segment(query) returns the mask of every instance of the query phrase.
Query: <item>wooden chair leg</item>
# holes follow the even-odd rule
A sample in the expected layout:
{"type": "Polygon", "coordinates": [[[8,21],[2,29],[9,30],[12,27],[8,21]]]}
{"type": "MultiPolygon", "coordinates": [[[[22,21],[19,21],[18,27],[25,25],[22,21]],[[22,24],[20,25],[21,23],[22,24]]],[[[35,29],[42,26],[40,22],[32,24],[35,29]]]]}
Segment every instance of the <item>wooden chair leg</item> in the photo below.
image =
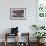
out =
{"type": "Polygon", "coordinates": [[[7,32],[5,35],[5,40],[4,43],[5,41],[5,46],[7,46],[7,32]]]}
{"type": "Polygon", "coordinates": [[[18,46],[18,33],[16,39],[17,41],[15,46],[18,46]]]}
{"type": "Polygon", "coordinates": [[[5,40],[5,46],[7,46],[7,42],[5,40]]]}
{"type": "Polygon", "coordinates": [[[17,46],[18,46],[18,33],[17,35],[17,46]]]}

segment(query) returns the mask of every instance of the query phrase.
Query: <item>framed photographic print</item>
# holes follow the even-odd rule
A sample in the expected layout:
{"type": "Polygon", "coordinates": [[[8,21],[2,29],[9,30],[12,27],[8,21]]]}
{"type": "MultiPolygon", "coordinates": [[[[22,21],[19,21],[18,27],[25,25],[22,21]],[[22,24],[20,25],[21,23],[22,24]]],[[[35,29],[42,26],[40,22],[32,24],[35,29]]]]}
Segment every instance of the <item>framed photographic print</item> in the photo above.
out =
{"type": "Polygon", "coordinates": [[[46,0],[38,0],[37,3],[37,13],[40,19],[41,18],[46,18],[46,3],[45,5],[46,1],[46,0]]]}
{"type": "Polygon", "coordinates": [[[26,19],[26,8],[10,8],[10,19],[13,20],[21,20],[26,19]]]}
{"type": "Polygon", "coordinates": [[[36,17],[36,24],[39,25],[44,25],[42,26],[46,25],[46,0],[38,0],[36,1],[37,5],[36,3],[36,9],[37,11],[36,14],[37,12],[36,17]]]}

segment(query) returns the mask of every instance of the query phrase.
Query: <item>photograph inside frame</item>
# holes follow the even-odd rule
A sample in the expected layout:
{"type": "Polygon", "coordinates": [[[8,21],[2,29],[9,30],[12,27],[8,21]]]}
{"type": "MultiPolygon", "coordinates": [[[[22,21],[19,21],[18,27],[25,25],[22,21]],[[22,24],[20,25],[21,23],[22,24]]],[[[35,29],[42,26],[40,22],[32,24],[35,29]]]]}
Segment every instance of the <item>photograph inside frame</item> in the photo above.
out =
{"type": "Polygon", "coordinates": [[[11,14],[11,19],[25,19],[25,8],[11,8],[11,12],[10,10],[11,14]]]}

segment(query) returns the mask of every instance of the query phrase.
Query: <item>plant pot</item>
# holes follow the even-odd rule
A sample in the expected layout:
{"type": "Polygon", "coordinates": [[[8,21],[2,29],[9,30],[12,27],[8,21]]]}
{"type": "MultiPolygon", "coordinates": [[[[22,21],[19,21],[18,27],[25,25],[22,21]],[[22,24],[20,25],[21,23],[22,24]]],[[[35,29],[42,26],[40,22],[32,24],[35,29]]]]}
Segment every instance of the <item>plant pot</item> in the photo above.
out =
{"type": "Polygon", "coordinates": [[[37,39],[37,43],[40,43],[40,39],[37,39]]]}
{"type": "Polygon", "coordinates": [[[44,40],[46,39],[40,39],[40,43],[44,43],[44,40]]]}
{"type": "Polygon", "coordinates": [[[43,43],[45,39],[39,39],[36,41],[40,44],[43,43]]]}

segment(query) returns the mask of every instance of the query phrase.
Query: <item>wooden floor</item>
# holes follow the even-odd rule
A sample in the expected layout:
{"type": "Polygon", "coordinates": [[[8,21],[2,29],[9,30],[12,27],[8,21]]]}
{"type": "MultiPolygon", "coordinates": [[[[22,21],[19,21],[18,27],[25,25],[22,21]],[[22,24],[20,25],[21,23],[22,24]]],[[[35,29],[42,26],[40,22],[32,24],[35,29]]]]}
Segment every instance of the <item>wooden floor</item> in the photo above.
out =
{"type": "MultiPolygon", "coordinates": [[[[10,44],[9,42],[7,46],[16,46],[15,43],[14,41],[14,43],[10,42],[10,44]]],[[[37,46],[37,43],[32,43],[34,42],[30,43],[30,46],[37,46]]],[[[4,45],[3,41],[2,44],[0,41],[0,46],[4,46],[4,45]]],[[[45,44],[40,46],[46,46],[46,43],[43,43],[45,44]]],[[[24,46],[25,46],[25,45],[24,44],[24,46]]]]}

